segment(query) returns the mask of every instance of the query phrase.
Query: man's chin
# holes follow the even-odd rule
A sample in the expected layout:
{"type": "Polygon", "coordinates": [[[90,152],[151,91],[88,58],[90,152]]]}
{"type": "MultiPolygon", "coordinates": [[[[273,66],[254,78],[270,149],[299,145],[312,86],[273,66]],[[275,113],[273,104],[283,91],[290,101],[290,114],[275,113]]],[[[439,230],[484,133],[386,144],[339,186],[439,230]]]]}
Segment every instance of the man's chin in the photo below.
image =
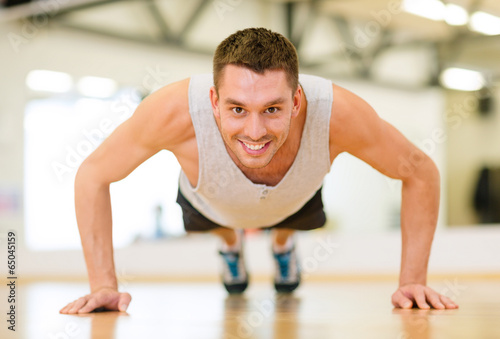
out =
{"type": "Polygon", "coordinates": [[[251,157],[247,155],[245,155],[239,157],[239,161],[242,166],[249,169],[260,169],[266,167],[269,163],[271,159],[267,159],[267,157],[251,157]]]}
{"type": "Polygon", "coordinates": [[[243,166],[244,167],[250,169],[259,169],[263,168],[267,166],[268,162],[266,163],[256,162],[240,161],[240,162],[243,166]]]}

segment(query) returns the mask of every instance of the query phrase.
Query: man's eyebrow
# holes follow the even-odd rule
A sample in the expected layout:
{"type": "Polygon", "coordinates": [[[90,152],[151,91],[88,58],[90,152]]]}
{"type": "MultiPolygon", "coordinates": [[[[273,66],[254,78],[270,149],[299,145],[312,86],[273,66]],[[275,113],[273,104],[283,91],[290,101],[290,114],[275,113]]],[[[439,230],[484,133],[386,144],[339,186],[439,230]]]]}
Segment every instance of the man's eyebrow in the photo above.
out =
{"type": "MultiPolygon", "coordinates": [[[[280,98],[282,97],[271,100],[263,105],[264,106],[266,107],[275,105],[282,104],[286,101],[285,98],[280,98]]],[[[224,103],[228,105],[245,106],[245,104],[238,101],[238,100],[230,98],[226,98],[224,101],[224,103]]]]}
{"type": "Polygon", "coordinates": [[[235,99],[230,98],[226,98],[224,101],[224,103],[228,105],[245,106],[244,104],[235,99]]]}
{"type": "Polygon", "coordinates": [[[264,106],[269,107],[267,106],[272,106],[282,104],[287,100],[285,98],[279,97],[281,98],[277,98],[265,104],[264,106]]]}

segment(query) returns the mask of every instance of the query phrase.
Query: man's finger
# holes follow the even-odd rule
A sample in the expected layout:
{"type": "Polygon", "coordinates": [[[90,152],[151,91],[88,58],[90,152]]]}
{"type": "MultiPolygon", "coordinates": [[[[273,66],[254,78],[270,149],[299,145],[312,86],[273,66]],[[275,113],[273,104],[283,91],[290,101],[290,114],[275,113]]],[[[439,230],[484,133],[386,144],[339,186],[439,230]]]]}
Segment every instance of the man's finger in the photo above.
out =
{"type": "Polygon", "coordinates": [[[125,312],[127,310],[128,306],[131,301],[131,295],[128,293],[121,293],[119,301],[118,306],[119,311],[125,312]]]}
{"type": "Polygon", "coordinates": [[[449,298],[443,295],[441,295],[440,298],[442,302],[446,307],[447,309],[451,309],[458,308],[458,305],[449,298]]]}
{"type": "Polygon", "coordinates": [[[64,314],[65,312],[66,314],[68,310],[72,307],[73,303],[72,301],[71,303],[70,303],[62,308],[59,312],[64,314]]]}
{"type": "Polygon", "coordinates": [[[409,299],[398,289],[393,295],[392,300],[393,305],[400,308],[407,309],[412,308],[413,304],[413,302],[409,299]]]}
{"type": "Polygon", "coordinates": [[[69,307],[73,304],[71,303],[68,304],[62,308],[59,312],[61,313],[65,313],[69,307]]]}
{"type": "Polygon", "coordinates": [[[94,310],[98,306],[95,300],[95,298],[91,298],[91,299],[77,311],[79,314],[84,313],[88,313],[94,310]]]}
{"type": "Polygon", "coordinates": [[[68,310],[68,313],[76,313],[82,306],[86,304],[87,300],[87,298],[85,297],[81,297],[74,302],[72,307],[68,310]]]}
{"type": "Polygon", "coordinates": [[[427,303],[426,301],[426,297],[425,293],[423,289],[417,289],[413,291],[413,296],[417,305],[420,309],[430,309],[430,307],[427,303]]]}
{"type": "Polygon", "coordinates": [[[445,309],[445,306],[441,301],[439,294],[429,288],[427,288],[424,290],[427,299],[434,308],[439,309],[445,309]]]}

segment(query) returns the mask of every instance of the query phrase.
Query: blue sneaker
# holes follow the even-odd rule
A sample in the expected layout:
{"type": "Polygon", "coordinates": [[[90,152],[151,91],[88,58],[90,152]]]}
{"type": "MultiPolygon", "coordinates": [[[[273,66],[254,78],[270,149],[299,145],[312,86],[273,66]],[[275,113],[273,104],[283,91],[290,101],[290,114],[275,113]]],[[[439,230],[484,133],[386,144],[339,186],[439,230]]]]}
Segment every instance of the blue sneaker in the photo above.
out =
{"type": "Polygon", "coordinates": [[[296,254],[295,245],[289,251],[282,253],[277,253],[273,252],[273,255],[275,263],[275,275],[274,282],[275,288],[278,293],[291,293],[299,286],[301,278],[300,268],[299,267],[296,254]]]}
{"type": "Polygon", "coordinates": [[[244,260],[243,249],[242,245],[239,252],[226,252],[219,250],[219,254],[221,255],[223,268],[222,271],[222,278],[224,286],[228,292],[228,293],[233,294],[243,293],[247,288],[249,279],[244,260]]]}

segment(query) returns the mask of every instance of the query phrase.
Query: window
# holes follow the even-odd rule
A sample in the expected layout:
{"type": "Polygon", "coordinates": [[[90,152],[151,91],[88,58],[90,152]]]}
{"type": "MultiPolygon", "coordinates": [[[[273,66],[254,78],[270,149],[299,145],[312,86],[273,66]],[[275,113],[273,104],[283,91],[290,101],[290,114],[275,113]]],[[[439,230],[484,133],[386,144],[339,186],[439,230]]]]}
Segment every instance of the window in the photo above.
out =
{"type": "MultiPolygon", "coordinates": [[[[81,245],[74,211],[74,179],[79,165],[116,127],[131,115],[140,101],[139,96],[131,89],[121,91],[110,99],[93,99],[82,97],[55,96],[50,98],[33,100],[27,104],[25,115],[25,213],[26,239],[28,247],[34,250],[80,249],[81,245]]],[[[133,173],[123,180],[111,185],[111,194],[113,213],[113,239],[115,247],[122,247],[141,239],[154,239],[165,236],[176,236],[184,234],[181,208],[175,203],[180,167],[174,155],[167,151],[161,151],[137,168],[133,173]]]]}

